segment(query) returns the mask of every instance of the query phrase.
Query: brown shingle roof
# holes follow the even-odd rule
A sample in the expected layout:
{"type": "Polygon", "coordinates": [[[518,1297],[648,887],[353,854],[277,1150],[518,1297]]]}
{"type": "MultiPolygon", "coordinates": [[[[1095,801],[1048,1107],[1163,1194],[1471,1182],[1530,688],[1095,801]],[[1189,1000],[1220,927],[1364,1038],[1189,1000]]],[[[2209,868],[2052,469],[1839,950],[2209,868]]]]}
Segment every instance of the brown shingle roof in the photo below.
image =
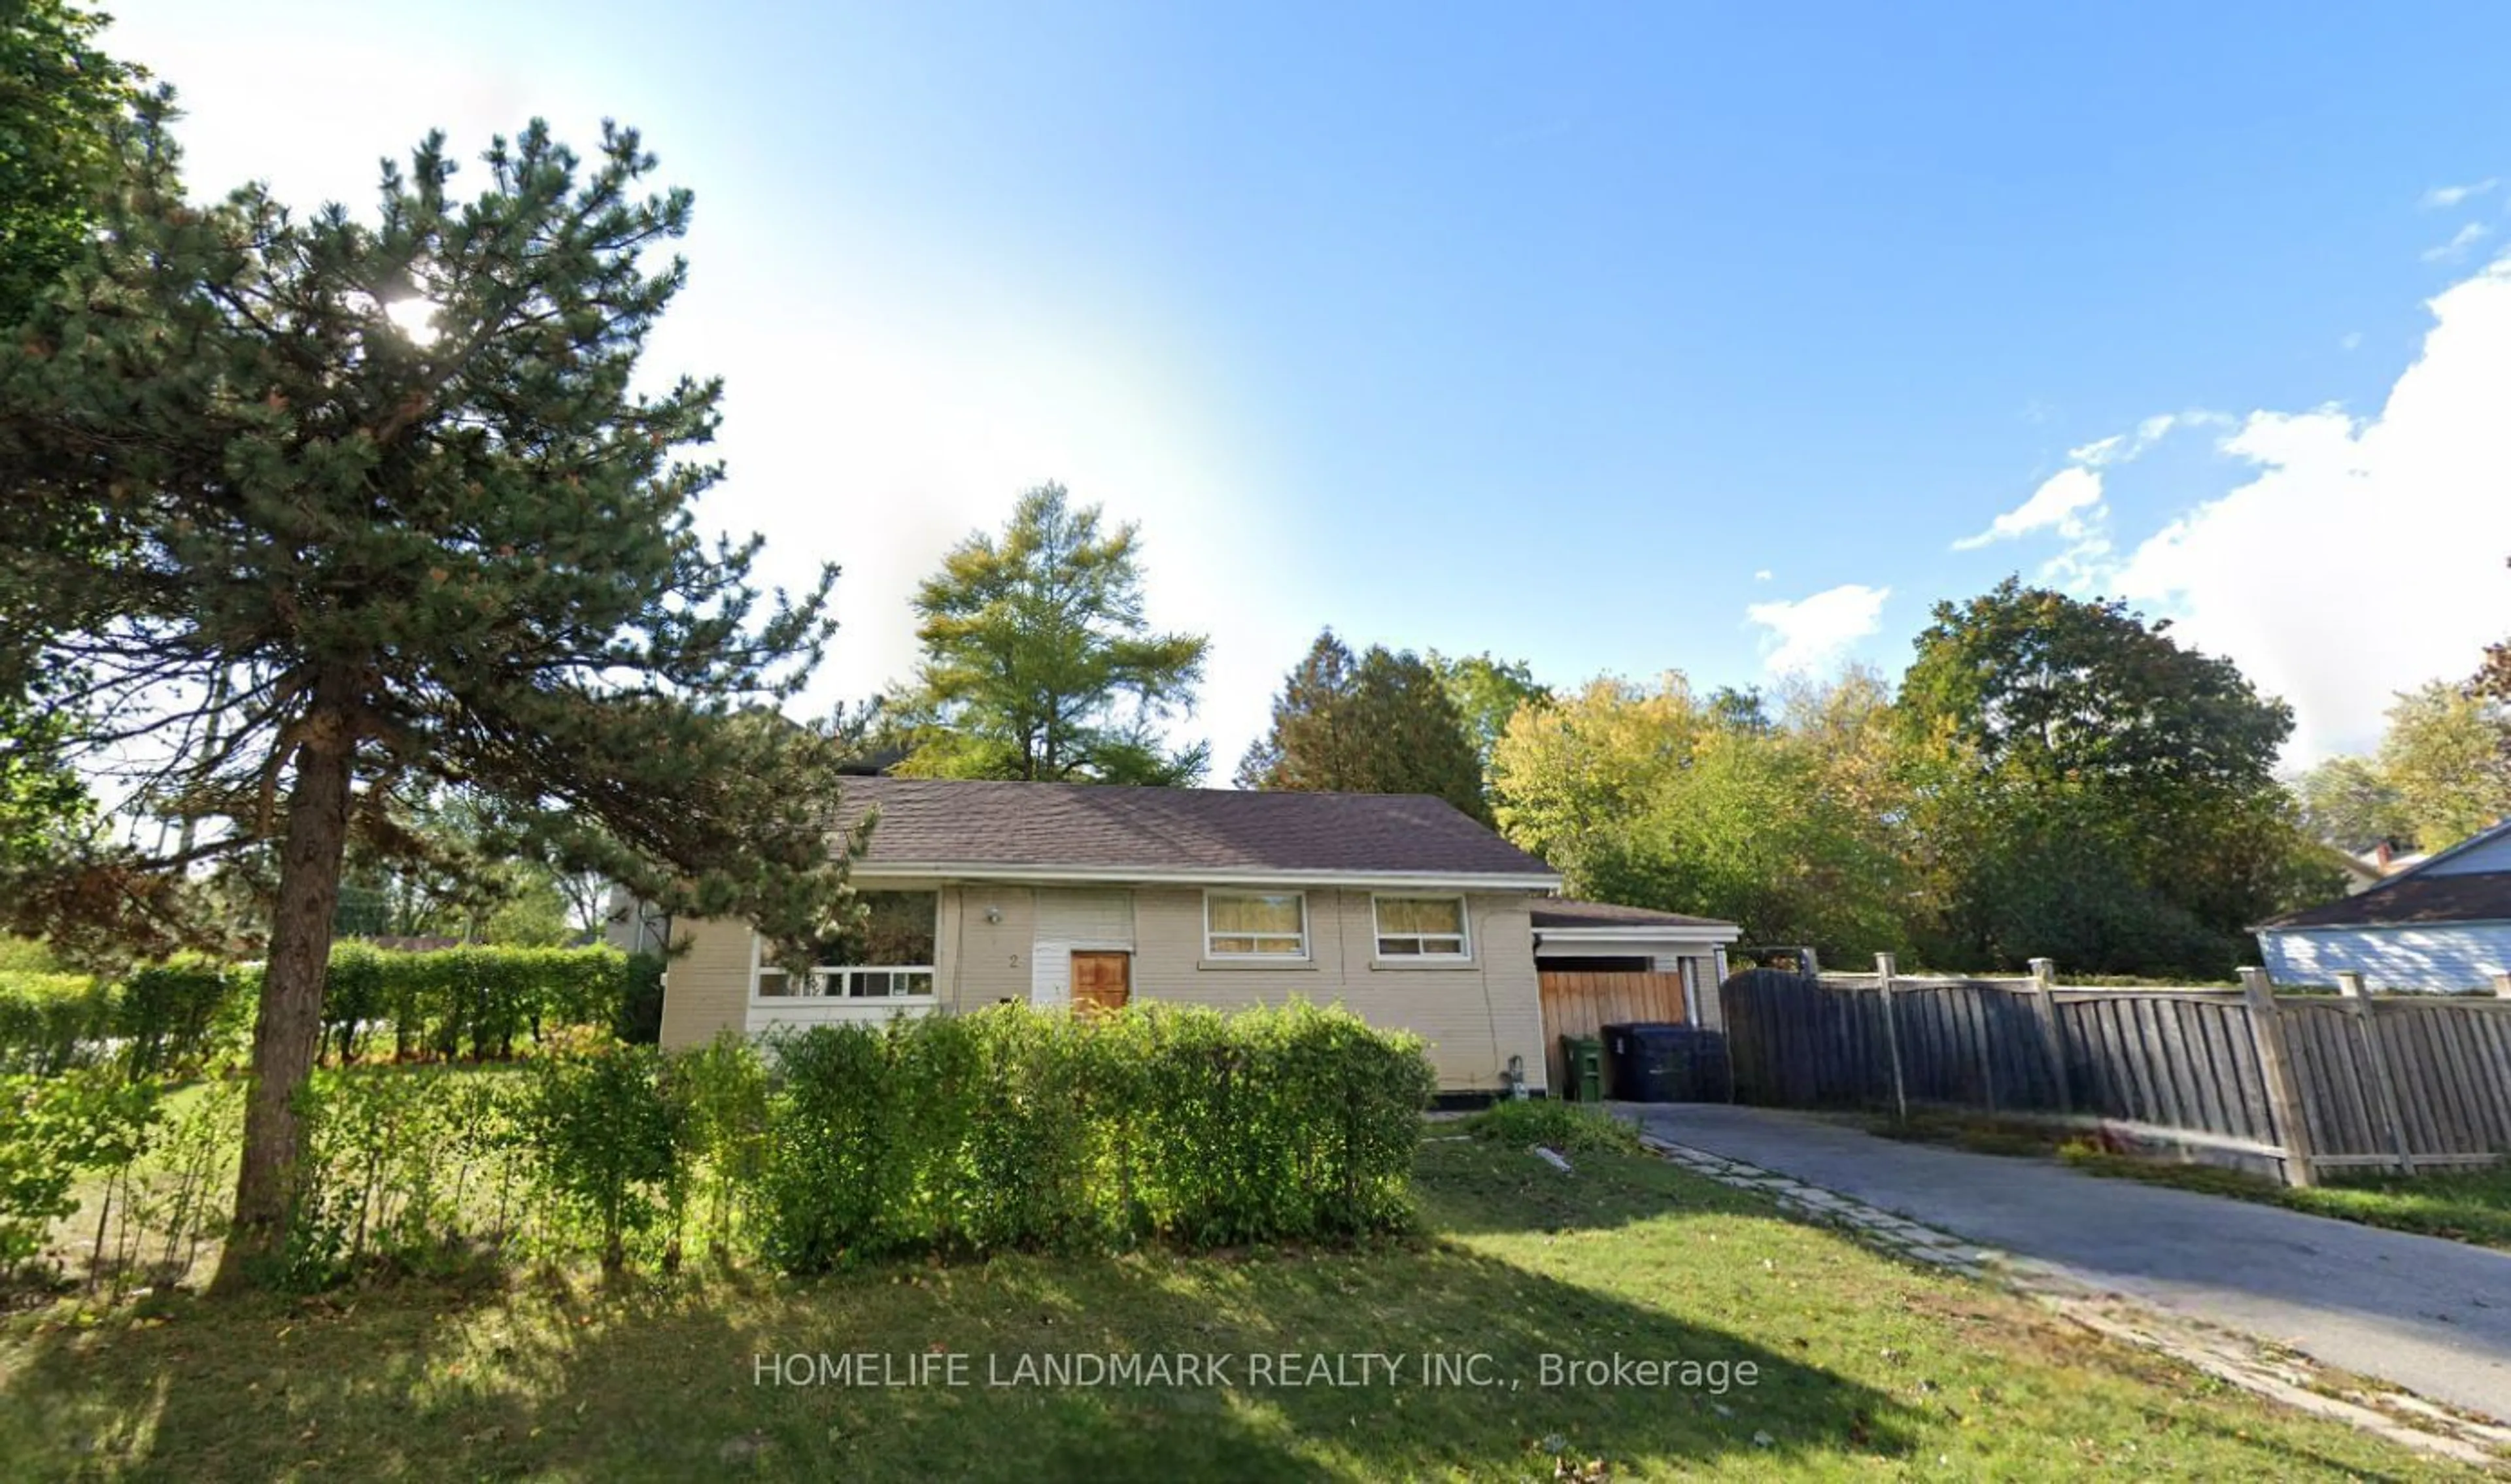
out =
{"type": "Polygon", "coordinates": [[[1714,919],[1613,904],[1564,898],[1542,898],[1531,903],[1531,918],[1534,928],[1622,927],[1732,928],[1736,925],[1714,919]]]}
{"type": "Polygon", "coordinates": [[[2263,928],[2370,927],[2492,921],[2511,922],[2511,872],[2431,874],[2420,872],[2393,878],[2352,896],[2292,913],[2263,924],[2263,928]]]}
{"type": "Polygon", "coordinates": [[[882,866],[1064,867],[1171,873],[1278,871],[1370,876],[1437,875],[1551,876],[1551,869],[1441,800],[1429,796],[1253,791],[887,778],[845,779],[841,790],[849,819],[878,808],[866,869],[882,866]]]}

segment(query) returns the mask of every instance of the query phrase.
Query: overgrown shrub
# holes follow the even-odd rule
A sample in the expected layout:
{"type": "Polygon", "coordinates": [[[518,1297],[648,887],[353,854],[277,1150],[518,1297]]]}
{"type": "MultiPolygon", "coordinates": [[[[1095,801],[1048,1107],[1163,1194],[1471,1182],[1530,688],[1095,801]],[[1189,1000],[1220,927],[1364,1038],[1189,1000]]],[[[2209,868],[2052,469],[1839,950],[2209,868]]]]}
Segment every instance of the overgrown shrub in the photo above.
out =
{"type": "Polygon", "coordinates": [[[259,974],[193,955],[134,970],[114,988],[112,1025],[125,1064],[135,1076],[174,1073],[196,1069],[224,1048],[240,1048],[250,1032],[259,974]]]}
{"type": "Polygon", "coordinates": [[[294,1170],[289,1241],[278,1276],[287,1287],[319,1288],[368,1266],[435,1272],[459,1265],[477,1250],[503,1248],[529,1213],[523,1150],[517,1136],[518,1076],[421,1065],[321,1069],[300,1095],[309,1136],[294,1170]]]}
{"type": "MultiPolygon", "coordinates": [[[[615,1045],[536,1062],[522,1105],[519,1131],[530,1152],[537,1174],[562,1215],[586,1223],[597,1235],[603,1271],[615,1274],[626,1265],[628,1237],[647,1232],[668,1215],[676,1226],[685,1204],[688,1109],[669,1096],[664,1085],[664,1057],[655,1048],[615,1045]]],[[[666,1267],[677,1267],[676,1234],[667,1249],[666,1267]]]]}
{"type": "Polygon", "coordinates": [[[1514,1099],[1498,1102],[1470,1121],[1468,1130],[1478,1138],[1523,1147],[1541,1145],[1565,1153],[1596,1152],[1636,1153],[1641,1149],[1638,1132],[1631,1125],[1599,1111],[1574,1104],[1545,1099],[1514,1099]]]}
{"type": "MultiPolygon", "coordinates": [[[[673,1269],[691,1231],[723,1263],[757,1255],[784,1272],[812,1273],[879,1254],[1117,1247],[1158,1237],[1189,1245],[1338,1238],[1408,1223],[1411,1163],[1434,1077],[1415,1038],[1373,1030],[1345,1012],[1299,1006],[1236,1014],[1156,1006],[1092,1018],[1003,1006],[973,1015],[811,1030],[760,1046],[733,1035],[681,1054],[618,1044],[599,1031],[550,1032],[545,1053],[517,1068],[365,1064],[320,1068],[302,1094],[307,1142],[292,1170],[290,1239],[273,1278],[302,1290],[375,1272],[448,1273],[508,1256],[597,1254],[606,1271],[650,1263],[673,1269]]],[[[30,1251],[63,1216],[79,1170],[116,1170],[78,1217],[94,1233],[92,1269],[177,1281],[224,1223],[241,1123],[242,1082],[212,1081],[177,1093],[147,1160],[132,1164],[135,1133],[155,1126],[157,1083],[97,1068],[0,1083],[2,1256],[30,1251]]]]}
{"type": "Polygon", "coordinates": [[[44,1077],[0,1076],[0,1271],[16,1271],[42,1250],[52,1225],[77,1208],[72,1190],[82,1173],[122,1168],[139,1154],[159,1117],[160,1085],[152,1081],[130,1081],[91,1067],[44,1077]]]}
{"type": "Polygon", "coordinates": [[[672,1057],[668,1067],[668,1091],[681,1112],[680,1129],[696,1213],[709,1252],[719,1262],[728,1263],[751,1246],[758,1195],[766,1171],[770,1093],[767,1068],[754,1044],[729,1030],[707,1045],[672,1057]]]}
{"type": "Polygon", "coordinates": [[[324,1014],[328,1046],[343,1060],[367,1050],[371,1035],[388,1031],[397,1059],[422,1053],[441,1057],[503,1058],[513,1054],[520,1041],[539,1041],[548,1029],[562,1026],[613,1027],[620,1021],[630,983],[627,956],[606,946],[571,949],[470,946],[428,952],[382,951],[356,941],[335,946],[327,976],[324,1014]]]}

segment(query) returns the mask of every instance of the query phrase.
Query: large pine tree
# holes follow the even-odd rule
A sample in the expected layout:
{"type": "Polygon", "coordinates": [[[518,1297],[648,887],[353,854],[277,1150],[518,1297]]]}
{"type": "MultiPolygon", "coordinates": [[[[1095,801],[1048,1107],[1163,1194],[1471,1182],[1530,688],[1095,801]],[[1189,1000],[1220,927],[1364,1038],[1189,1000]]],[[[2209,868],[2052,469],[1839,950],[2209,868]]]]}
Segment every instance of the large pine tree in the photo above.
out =
{"type": "Polygon", "coordinates": [[[504,830],[576,868],[600,870],[676,910],[748,914],[779,940],[804,940],[840,897],[845,860],[826,835],[836,793],[829,744],[774,711],[819,659],[832,568],[799,597],[762,599],[748,576],[759,544],[702,538],[691,508],[720,471],[685,455],[715,431],[720,385],[692,379],[641,391],[637,370],[650,331],[683,282],[684,264],[654,251],[685,230],[689,195],[647,190],[654,162],[633,132],[605,127],[599,158],[582,162],[538,123],[487,152],[485,189],[458,202],[441,137],[423,143],[406,174],[388,166],[371,223],[332,207],[299,217],[255,187],[205,208],[183,198],[163,108],[145,107],[128,136],[129,180],[101,211],[97,237],[0,357],[0,581],[47,634],[46,672],[71,678],[99,766],[118,767],[135,808],[183,819],[182,846],[93,853],[19,906],[56,928],[169,901],[169,886],[217,860],[262,863],[275,887],[233,1237],[218,1283],[234,1287],[283,1239],[301,1131],[293,1101],[314,1061],[324,973],[348,848],[391,851],[402,799],[445,784],[494,804],[504,830]]]}

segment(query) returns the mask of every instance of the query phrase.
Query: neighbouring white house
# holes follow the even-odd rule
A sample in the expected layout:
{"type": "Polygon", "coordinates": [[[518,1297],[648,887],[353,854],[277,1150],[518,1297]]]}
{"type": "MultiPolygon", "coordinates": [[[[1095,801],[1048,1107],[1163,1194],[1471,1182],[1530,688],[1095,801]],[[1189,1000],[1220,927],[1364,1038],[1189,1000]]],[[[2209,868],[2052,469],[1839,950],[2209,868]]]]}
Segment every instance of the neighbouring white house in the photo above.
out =
{"type": "Polygon", "coordinates": [[[2452,993],[2492,988],[2496,976],[2511,971],[2511,820],[2506,820],[2339,900],[2287,914],[2257,928],[2269,975],[2281,985],[2329,985],[2342,971],[2360,972],[2368,989],[2452,993]]]}

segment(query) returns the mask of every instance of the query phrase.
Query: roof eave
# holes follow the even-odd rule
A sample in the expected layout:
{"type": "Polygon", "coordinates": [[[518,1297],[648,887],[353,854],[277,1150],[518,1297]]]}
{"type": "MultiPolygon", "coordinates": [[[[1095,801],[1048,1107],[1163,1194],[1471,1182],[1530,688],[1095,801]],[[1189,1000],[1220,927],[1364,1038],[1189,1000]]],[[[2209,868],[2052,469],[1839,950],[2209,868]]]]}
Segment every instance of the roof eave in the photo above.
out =
{"type": "Polygon", "coordinates": [[[1561,928],[1538,926],[1533,929],[1538,945],[1549,942],[1612,944],[1662,940],[1706,941],[1719,944],[1735,942],[1740,936],[1740,927],[1728,924],[1664,924],[1561,928]]]}
{"type": "Polygon", "coordinates": [[[2400,922],[2364,921],[2308,923],[2270,923],[2252,930],[2260,933],[2286,932],[2394,930],[2475,927],[2511,927],[2511,918],[2484,917],[2480,918],[2444,918],[2400,922]]]}
{"type": "Polygon", "coordinates": [[[1120,866],[1029,865],[982,862],[890,862],[865,858],[854,865],[857,875],[885,880],[1111,885],[1148,883],[1201,886],[1347,886],[1378,890],[1419,890],[1549,893],[1560,888],[1561,877],[1544,872],[1365,871],[1272,868],[1193,868],[1120,866]]]}

